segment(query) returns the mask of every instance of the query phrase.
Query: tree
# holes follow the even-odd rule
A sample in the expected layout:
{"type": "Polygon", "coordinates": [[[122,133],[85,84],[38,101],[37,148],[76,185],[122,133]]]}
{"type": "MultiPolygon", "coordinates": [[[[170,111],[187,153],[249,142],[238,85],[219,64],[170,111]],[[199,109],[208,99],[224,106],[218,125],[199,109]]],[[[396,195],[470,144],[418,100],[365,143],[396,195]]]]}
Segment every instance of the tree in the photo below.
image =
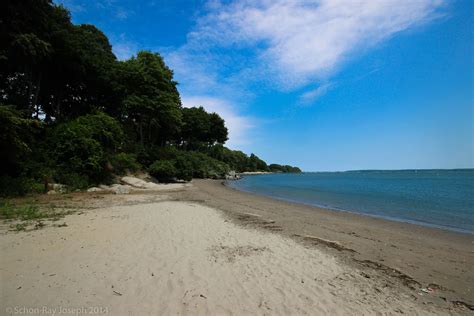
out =
{"type": "Polygon", "coordinates": [[[228,139],[228,130],[225,126],[225,123],[223,119],[216,113],[212,113],[209,115],[210,125],[210,134],[209,141],[210,145],[212,145],[216,143],[220,144],[224,144],[228,139]]]}
{"type": "Polygon", "coordinates": [[[118,104],[120,100],[113,89],[112,77],[116,59],[112,52],[111,46],[106,36],[98,29],[90,25],[67,25],[68,32],[58,31],[56,35],[55,50],[44,76],[46,86],[42,89],[43,93],[40,100],[43,111],[47,114],[48,119],[63,121],[83,115],[95,110],[108,111],[118,104]]]}
{"type": "Polygon", "coordinates": [[[50,40],[50,17],[54,11],[51,1],[45,0],[31,0],[19,1],[7,0],[2,4],[0,20],[0,71],[0,89],[3,101],[7,104],[15,104],[17,108],[32,112],[38,97],[42,71],[52,51],[52,46],[50,40]]]}
{"type": "Polygon", "coordinates": [[[176,139],[180,130],[182,114],[181,113],[181,101],[176,87],[177,83],[173,79],[173,73],[165,64],[161,56],[157,54],[145,51],[140,51],[138,55],[120,64],[117,76],[119,86],[120,84],[125,96],[122,102],[121,113],[122,120],[132,128],[137,136],[137,140],[144,146],[148,146],[156,144],[163,146],[168,142],[176,139]]]}
{"type": "Polygon", "coordinates": [[[68,10],[47,0],[33,0],[15,1],[7,0],[0,21],[0,34],[2,46],[0,50],[1,84],[2,98],[6,104],[14,104],[28,116],[34,115],[38,118],[40,113],[45,114],[48,121],[64,121],[88,113],[93,109],[109,107],[117,101],[110,85],[110,74],[116,60],[106,36],[92,25],[73,25],[68,10]]]}
{"type": "Polygon", "coordinates": [[[190,108],[182,108],[183,118],[183,124],[181,133],[182,141],[187,149],[196,149],[202,146],[211,146],[217,143],[222,145],[228,138],[228,131],[222,118],[217,113],[207,113],[203,107],[194,107],[190,108]]]}
{"type": "Polygon", "coordinates": [[[295,167],[288,165],[270,164],[269,167],[270,171],[274,172],[291,173],[301,173],[301,169],[297,167],[295,167]]]}
{"type": "MultiPolygon", "coordinates": [[[[231,169],[238,171],[268,170],[266,163],[253,154],[249,157],[241,151],[234,151],[222,146],[228,140],[228,131],[222,118],[216,113],[206,112],[204,108],[183,108],[172,71],[158,53],[143,51],[126,61],[117,61],[107,36],[93,25],[73,25],[69,10],[48,0],[4,0],[0,6],[0,193],[24,193],[52,180],[80,188],[106,181],[114,174],[122,174],[143,167],[153,172],[186,180],[193,178],[222,178],[231,169]]],[[[277,170],[294,170],[289,166],[279,166],[277,170]]]]}
{"type": "Polygon", "coordinates": [[[251,169],[248,171],[269,171],[267,164],[262,160],[258,157],[252,153],[251,155],[250,155],[248,168],[251,169]]]}
{"type": "Polygon", "coordinates": [[[8,106],[0,105],[0,175],[18,175],[21,171],[19,163],[22,157],[29,155],[32,149],[31,146],[32,141],[31,130],[32,121],[24,118],[21,112],[17,110],[12,106],[8,106]]]}

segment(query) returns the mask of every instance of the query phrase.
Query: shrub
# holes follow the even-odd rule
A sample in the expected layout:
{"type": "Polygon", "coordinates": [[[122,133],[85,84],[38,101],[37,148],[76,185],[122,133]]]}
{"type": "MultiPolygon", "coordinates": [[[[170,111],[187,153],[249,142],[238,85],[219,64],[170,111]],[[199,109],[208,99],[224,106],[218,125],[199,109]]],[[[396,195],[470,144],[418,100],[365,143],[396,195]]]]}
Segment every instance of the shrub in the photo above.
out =
{"type": "Polygon", "coordinates": [[[118,122],[113,118],[102,112],[98,112],[98,113],[82,116],[76,119],[75,122],[80,125],[86,127],[89,131],[89,136],[99,142],[103,148],[107,151],[114,151],[121,147],[124,140],[124,133],[122,128],[118,122]]]}
{"type": "Polygon", "coordinates": [[[93,183],[99,183],[110,178],[110,171],[107,167],[108,158],[121,144],[123,140],[123,133],[119,124],[116,120],[102,113],[87,115],[66,123],[61,124],[54,128],[48,136],[48,143],[47,148],[48,156],[52,158],[55,178],[62,183],[78,188],[84,188],[93,183]]]}
{"type": "Polygon", "coordinates": [[[51,138],[50,155],[54,158],[57,169],[56,175],[67,174],[80,174],[85,176],[89,179],[93,179],[99,181],[104,176],[106,161],[104,152],[99,142],[91,137],[90,131],[86,127],[75,122],[72,122],[61,125],[54,129],[51,138]]]}
{"type": "Polygon", "coordinates": [[[0,105],[0,161],[2,162],[0,165],[0,174],[8,174],[12,175],[12,169],[19,169],[18,161],[31,152],[31,145],[32,141],[30,126],[33,120],[25,119],[23,113],[17,110],[12,106],[0,105]]]}
{"type": "Polygon", "coordinates": [[[33,183],[30,179],[21,176],[19,177],[13,177],[6,175],[0,177],[0,196],[20,196],[25,194],[31,192],[33,183]]]}
{"type": "Polygon", "coordinates": [[[156,160],[149,168],[149,174],[154,177],[160,181],[173,181],[177,174],[177,171],[174,165],[173,161],[167,160],[156,160]]]}
{"type": "Polygon", "coordinates": [[[192,152],[185,152],[186,158],[192,166],[194,178],[223,178],[229,170],[229,166],[224,163],[212,158],[207,155],[203,153],[191,151],[192,152]]]}
{"type": "Polygon", "coordinates": [[[238,172],[251,171],[268,171],[269,169],[266,163],[258,157],[256,155],[252,154],[249,156],[242,152],[237,150],[231,150],[227,148],[222,145],[218,144],[210,147],[206,149],[206,152],[209,156],[222,162],[229,166],[233,170],[238,172]]]}
{"type": "Polygon", "coordinates": [[[111,163],[115,174],[121,175],[125,174],[128,172],[134,172],[139,170],[141,166],[140,165],[137,161],[137,159],[136,155],[132,154],[123,153],[120,153],[113,155],[110,160],[111,163]]]}
{"type": "Polygon", "coordinates": [[[193,165],[187,158],[183,156],[180,156],[175,159],[174,164],[176,168],[176,177],[179,179],[183,180],[188,181],[192,180],[193,176],[193,169],[194,171],[193,165]]]}
{"type": "Polygon", "coordinates": [[[90,186],[91,180],[88,176],[73,172],[62,172],[58,170],[54,177],[59,183],[67,185],[67,190],[69,191],[73,191],[78,189],[80,190],[85,189],[90,186]]]}

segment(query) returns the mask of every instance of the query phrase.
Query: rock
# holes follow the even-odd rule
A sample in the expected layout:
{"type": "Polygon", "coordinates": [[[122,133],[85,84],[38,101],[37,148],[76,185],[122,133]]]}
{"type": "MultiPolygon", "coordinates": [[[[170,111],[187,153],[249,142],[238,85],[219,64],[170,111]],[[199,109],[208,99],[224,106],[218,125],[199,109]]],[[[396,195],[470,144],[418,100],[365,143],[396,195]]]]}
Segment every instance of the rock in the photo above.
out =
{"type": "Polygon", "coordinates": [[[143,189],[153,189],[161,187],[157,184],[152,182],[148,182],[141,179],[134,177],[126,176],[121,178],[121,182],[133,187],[143,189]]]}
{"type": "Polygon", "coordinates": [[[104,189],[96,187],[92,187],[88,189],[87,188],[87,192],[99,192],[104,191],[104,189]]]}
{"type": "Polygon", "coordinates": [[[241,178],[239,174],[238,174],[233,170],[232,170],[228,172],[225,177],[226,180],[237,180],[241,178]]]}
{"type": "Polygon", "coordinates": [[[131,190],[132,187],[128,185],[115,184],[110,187],[110,188],[113,193],[118,194],[129,194],[131,190]]]}
{"type": "Polygon", "coordinates": [[[54,185],[53,183],[53,190],[59,193],[65,193],[67,190],[67,186],[62,184],[55,183],[54,185]]]}

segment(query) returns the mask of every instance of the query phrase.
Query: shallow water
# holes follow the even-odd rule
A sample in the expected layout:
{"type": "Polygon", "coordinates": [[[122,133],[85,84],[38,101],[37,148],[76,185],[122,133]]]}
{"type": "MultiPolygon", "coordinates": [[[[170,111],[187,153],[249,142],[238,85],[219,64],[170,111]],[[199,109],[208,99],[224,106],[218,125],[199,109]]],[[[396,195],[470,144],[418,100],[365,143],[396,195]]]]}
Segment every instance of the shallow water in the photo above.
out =
{"type": "Polygon", "coordinates": [[[464,169],[460,170],[416,170],[382,171],[319,172],[295,174],[273,174],[246,176],[238,181],[229,181],[229,186],[245,191],[264,195],[280,199],[334,209],[347,211],[395,220],[474,234],[474,169],[464,169]]]}

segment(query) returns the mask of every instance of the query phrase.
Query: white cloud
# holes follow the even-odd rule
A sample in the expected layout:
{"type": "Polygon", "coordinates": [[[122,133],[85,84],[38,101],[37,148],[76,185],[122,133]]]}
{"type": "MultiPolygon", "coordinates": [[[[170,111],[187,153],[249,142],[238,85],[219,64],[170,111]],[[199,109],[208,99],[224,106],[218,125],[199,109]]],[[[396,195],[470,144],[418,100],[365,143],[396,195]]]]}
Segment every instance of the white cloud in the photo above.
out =
{"type": "Polygon", "coordinates": [[[214,2],[209,13],[200,19],[195,30],[189,34],[189,43],[195,49],[208,49],[213,46],[238,48],[247,47],[258,48],[255,64],[264,64],[258,69],[271,75],[272,80],[278,80],[284,88],[296,88],[322,78],[326,78],[335,72],[341,64],[353,55],[365,50],[402,31],[425,22],[437,16],[438,10],[444,3],[440,0],[322,0],[317,1],[303,0],[270,0],[260,1],[240,0],[227,5],[218,5],[214,2]]]}
{"type": "Polygon", "coordinates": [[[304,93],[300,96],[300,101],[305,104],[307,104],[311,102],[313,102],[323,95],[330,89],[334,86],[332,83],[325,83],[312,90],[308,91],[304,93]]]}
{"type": "Polygon", "coordinates": [[[249,142],[249,132],[254,126],[254,119],[250,117],[241,115],[237,111],[235,105],[226,100],[207,96],[199,96],[187,97],[183,96],[181,99],[184,107],[196,107],[203,106],[207,112],[214,112],[220,115],[225,121],[226,126],[229,131],[229,140],[226,144],[231,147],[236,147],[250,143],[249,142]]]}
{"type": "Polygon", "coordinates": [[[190,96],[183,101],[202,101],[203,106],[219,106],[232,111],[228,118],[224,117],[231,130],[230,142],[242,142],[247,135],[241,131],[252,129],[252,124],[239,126],[242,110],[236,104],[246,104],[263,90],[274,89],[285,92],[303,89],[307,91],[298,97],[300,104],[311,104],[334,87],[330,82],[345,63],[398,33],[424,24],[440,16],[444,4],[443,0],[264,0],[237,0],[225,3],[218,0],[210,0],[205,7],[205,11],[196,21],[196,25],[188,34],[185,44],[164,54],[166,61],[174,71],[182,94],[190,96]],[[226,101],[220,103],[215,100],[233,100],[233,104],[226,101]],[[318,86],[309,92],[308,86],[318,86]]]}

